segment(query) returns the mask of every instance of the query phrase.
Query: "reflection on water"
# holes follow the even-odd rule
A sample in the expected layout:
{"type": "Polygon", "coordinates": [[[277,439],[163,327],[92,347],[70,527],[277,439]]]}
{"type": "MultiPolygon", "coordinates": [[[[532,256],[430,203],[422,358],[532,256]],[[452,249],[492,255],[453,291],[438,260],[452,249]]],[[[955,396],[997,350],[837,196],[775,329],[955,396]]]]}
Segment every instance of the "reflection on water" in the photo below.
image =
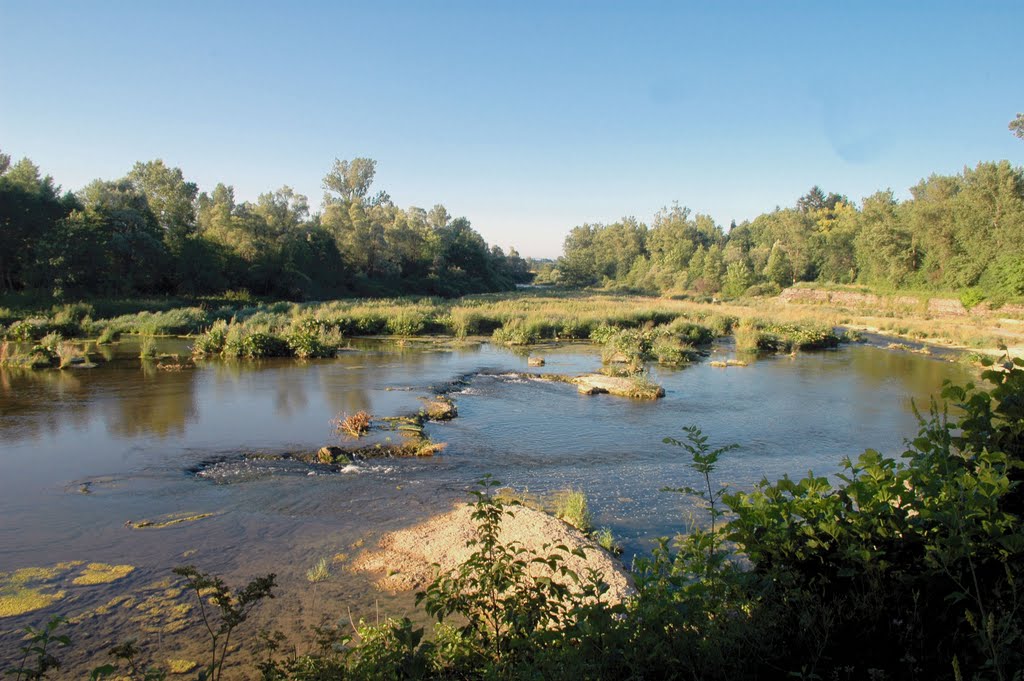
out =
{"type": "MultiPolygon", "coordinates": [[[[765,477],[836,472],[840,458],[872,447],[898,455],[904,438],[917,430],[910,400],[924,406],[945,380],[964,381],[970,377],[962,366],[871,347],[762,359],[745,368],[719,369],[703,363],[677,370],[653,369],[652,376],[666,387],[666,398],[654,402],[579,396],[571,385],[525,379],[526,357],[485,344],[359,342],[333,360],[206,361],[172,372],[141,363],[130,346],[117,347],[96,369],[34,372],[0,370],[0,571],[73,559],[139,566],[136,574],[117,589],[159,578],[171,566],[187,561],[240,580],[262,572],[277,572],[283,595],[279,613],[306,622],[350,604],[357,616],[381,597],[351,574],[321,587],[324,603],[309,604],[305,571],[321,557],[352,554],[379,535],[444,509],[484,474],[539,494],[569,486],[585,490],[600,524],[612,527],[630,551],[643,550],[653,536],[683,530],[690,507],[687,499],[659,492],[660,487],[695,483],[680,451],[661,442],[687,424],[697,424],[717,443],[740,443],[719,466],[721,481],[743,488],[765,477]],[[361,462],[340,472],[289,461],[258,461],[246,454],[312,450],[332,441],[331,417],[364,409],[378,416],[416,412],[423,396],[464,377],[453,395],[461,416],[450,423],[428,425],[430,437],[450,444],[441,455],[426,459],[361,462]],[[168,515],[209,513],[205,520],[148,532],[126,528],[124,522],[168,515]]],[[[589,345],[533,348],[547,358],[546,373],[580,373],[600,367],[599,352],[589,345]]],[[[1,632],[39,618],[27,616],[2,622],[1,632]]],[[[61,606],[76,611],[99,604],[84,598],[61,606]]],[[[399,614],[409,607],[408,599],[386,600],[399,614]]],[[[17,642],[0,634],[0,657],[17,642]]],[[[723,344],[714,354],[727,358],[733,349],[723,344]]],[[[112,594],[97,590],[96,601],[112,594]]]]}

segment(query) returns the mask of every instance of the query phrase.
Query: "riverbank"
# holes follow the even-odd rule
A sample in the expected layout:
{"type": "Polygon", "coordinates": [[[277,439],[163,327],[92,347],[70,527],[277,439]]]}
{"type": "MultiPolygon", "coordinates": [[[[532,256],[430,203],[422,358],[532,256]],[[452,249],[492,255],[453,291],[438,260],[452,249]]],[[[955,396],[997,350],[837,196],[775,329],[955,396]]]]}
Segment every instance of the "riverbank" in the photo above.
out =
{"type": "MultiPolygon", "coordinates": [[[[159,359],[155,339],[170,336],[185,338],[194,358],[332,357],[353,338],[375,337],[448,343],[487,339],[506,346],[525,347],[553,341],[590,340],[607,345],[609,361],[637,369],[644,360],[679,365],[698,359],[702,347],[715,338],[736,335],[738,350],[766,353],[829,347],[844,338],[834,335],[833,329],[842,328],[995,355],[1002,343],[1014,350],[1024,350],[1024,317],[1014,308],[999,312],[978,306],[972,310],[899,296],[886,299],[873,294],[793,288],[776,297],[744,299],[725,303],[595,292],[528,290],[515,293],[471,296],[453,300],[429,298],[339,300],[320,303],[267,302],[231,304],[222,300],[196,306],[159,309],[107,318],[93,317],[99,309],[88,303],[74,303],[35,312],[0,310],[0,364],[38,368],[86,366],[110,344],[125,336],[137,340],[141,359],[159,359]]],[[[181,368],[180,356],[159,361],[160,368],[181,368]]]]}
{"type": "Polygon", "coordinates": [[[200,300],[190,305],[182,301],[141,300],[134,306],[123,300],[119,305],[83,302],[40,308],[0,308],[0,336],[11,342],[37,342],[50,335],[108,343],[124,333],[142,336],[200,336],[218,324],[245,324],[256,330],[289,329],[295,338],[293,352],[315,355],[318,349],[309,337],[328,329],[344,337],[380,335],[410,337],[441,334],[454,337],[491,336],[498,342],[521,346],[548,340],[588,339],[601,326],[628,328],[666,324],[682,319],[706,325],[719,335],[725,335],[732,322],[755,317],[782,323],[810,321],[985,352],[995,351],[1001,342],[1012,348],[1024,346],[1024,307],[1009,305],[994,309],[983,303],[966,309],[959,300],[921,296],[875,294],[854,287],[826,289],[797,286],[774,297],[740,299],[724,303],[590,291],[522,290],[514,293],[477,295],[454,299],[427,298],[351,299],[309,303],[234,301],[227,299],[200,300]],[[137,308],[141,310],[106,317],[104,313],[137,308]]]}

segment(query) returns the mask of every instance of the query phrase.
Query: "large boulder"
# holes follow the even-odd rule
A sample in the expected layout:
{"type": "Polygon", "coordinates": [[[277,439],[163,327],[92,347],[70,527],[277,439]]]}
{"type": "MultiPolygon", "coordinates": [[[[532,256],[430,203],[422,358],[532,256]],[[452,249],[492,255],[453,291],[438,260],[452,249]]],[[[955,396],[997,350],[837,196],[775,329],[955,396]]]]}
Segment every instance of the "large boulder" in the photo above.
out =
{"type": "Polygon", "coordinates": [[[656,399],[665,396],[665,391],[661,386],[651,383],[643,377],[618,377],[595,373],[583,375],[576,378],[572,381],[577,385],[578,392],[589,395],[605,393],[620,396],[641,399],[656,399]]]}

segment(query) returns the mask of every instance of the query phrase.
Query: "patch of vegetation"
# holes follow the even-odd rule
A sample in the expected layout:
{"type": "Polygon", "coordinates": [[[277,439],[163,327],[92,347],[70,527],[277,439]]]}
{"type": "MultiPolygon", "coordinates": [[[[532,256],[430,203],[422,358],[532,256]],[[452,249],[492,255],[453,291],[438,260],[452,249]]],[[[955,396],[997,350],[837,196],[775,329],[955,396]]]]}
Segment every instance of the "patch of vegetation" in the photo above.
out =
{"type": "Polygon", "coordinates": [[[314,584],[325,581],[329,578],[331,574],[329,562],[326,558],[320,558],[306,573],[306,580],[314,584]]]}
{"type": "Polygon", "coordinates": [[[584,533],[589,533],[592,528],[592,519],[586,495],[580,490],[566,490],[555,497],[555,508],[554,515],[584,533]]]}
{"type": "Polygon", "coordinates": [[[135,567],[131,565],[113,565],[101,563],[88,563],[82,573],[73,579],[72,583],[76,585],[92,585],[112,583],[125,577],[135,570],[135,567]]]}
{"type": "Polygon", "coordinates": [[[445,396],[438,396],[426,400],[423,410],[423,414],[426,419],[433,421],[447,421],[457,417],[458,413],[457,408],[453,401],[449,398],[445,396]]]}
{"type": "Polygon", "coordinates": [[[184,523],[199,521],[217,515],[214,513],[190,513],[186,514],[171,514],[155,520],[146,519],[137,521],[126,521],[125,526],[134,529],[160,529],[169,527],[184,523]]]}
{"type": "Polygon", "coordinates": [[[593,533],[593,537],[597,544],[606,551],[614,555],[619,555],[623,553],[623,548],[614,535],[611,529],[607,527],[603,527],[598,529],[593,533]]]}
{"type": "Polygon", "coordinates": [[[372,417],[365,411],[360,411],[353,414],[340,415],[331,421],[336,435],[358,439],[369,432],[372,422],[372,417]]]}

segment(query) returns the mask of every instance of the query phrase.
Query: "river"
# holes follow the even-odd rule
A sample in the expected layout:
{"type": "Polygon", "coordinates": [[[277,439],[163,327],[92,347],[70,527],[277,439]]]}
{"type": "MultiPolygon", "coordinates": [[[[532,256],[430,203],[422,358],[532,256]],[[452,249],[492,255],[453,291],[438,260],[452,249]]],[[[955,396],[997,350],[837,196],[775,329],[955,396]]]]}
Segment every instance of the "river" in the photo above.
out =
{"type": "MultiPolygon", "coordinates": [[[[584,343],[532,348],[548,361],[543,370],[527,369],[526,355],[486,343],[358,340],[333,360],[206,361],[171,372],[140,360],[130,340],[108,350],[97,368],[25,372],[0,369],[0,572],[74,561],[132,565],[133,573],[108,585],[75,585],[71,568],[45,587],[62,596],[45,609],[0,619],[0,661],[13,657],[20,628],[56,612],[81,618],[72,630],[77,652],[67,652],[71,665],[103,660],[94,651],[129,636],[144,639],[144,649],[157,656],[169,646],[185,655],[198,655],[184,625],[165,613],[146,622],[145,598],[168,586],[169,567],[189,562],[237,583],[261,573],[276,572],[281,596],[272,608],[274,623],[300,639],[321,616],[399,616],[412,612],[411,597],[376,593],[364,577],[344,570],[350,557],[388,531],[451,507],[485,474],[537,496],[569,487],[586,492],[597,527],[608,526],[625,546],[625,559],[648,548],[655,537],[684,531],[695,510],[690,499],[658,490],[697,483],[682,450],[663,444],[664,436],[682,437],[682,426],[697,424],[715,445],[737,443],[739,448],[723,456],[715,481],[746,490],[763,478],[836,473],[843,455],[854,457],[868,446],[894,456],[918,429],[911,402],[925,410],[945,380],[967,381],[971,373],[959,364],[867,345],[756,360],[746,367],[715,368],[705,361],[680,369],[651,368],[651,378],[665,387],[666,397],[656,401],[578,395],[574,386],[531,379],[529,372],[580,373],[600,368],[599,349],[584,343]],[[424,397],[446,390],[459,408],[458,419],[426,426],[431,439],[448,444],[443,452],[431,458],[365,460],[339,471],[292,461],[263,460],[260,456],[307,451],[336,442],[330,421],[339,414],[365,410],[377,417],[415,413],[424,397]],[[313,586],[305,574],[321,558],[334,559],[331,579],[313,586]],[[197,515],[210,516],[161,528],[133,529],[125,523],[197,515]],[[133,602],[103,610],[119,594],[136,594],[133,602]]],[[[160,351],[187,353],[187,340],[166,340],[160,351]]],[[[713,359],[733,356],[730,345],[715,345],[713,359]]],[[[188,595],[167,593],[168,602],[184,602],[188,595]]]]}

